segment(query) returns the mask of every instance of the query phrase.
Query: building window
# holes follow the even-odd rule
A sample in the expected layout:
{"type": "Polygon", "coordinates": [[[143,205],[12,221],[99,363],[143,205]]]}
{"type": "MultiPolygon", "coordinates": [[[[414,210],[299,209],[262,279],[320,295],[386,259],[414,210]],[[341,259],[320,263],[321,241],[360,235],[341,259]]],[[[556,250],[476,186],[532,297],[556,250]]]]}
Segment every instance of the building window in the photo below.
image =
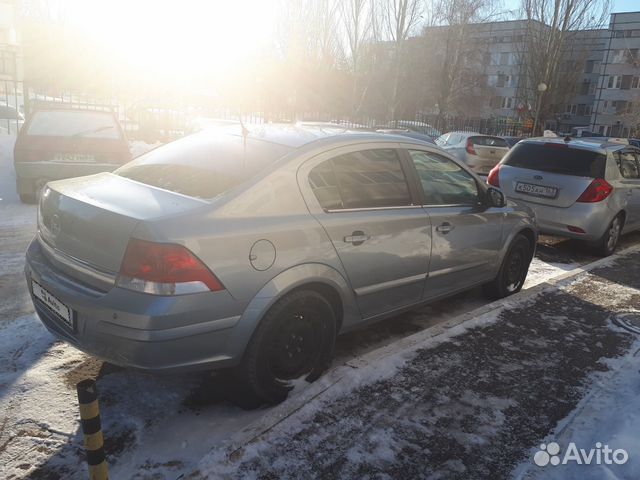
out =
{"type": "Polygon", "coordinates": [[[617,49],[611,51],[611,59],[610,63],[613,64],[618,64],[625,63],[626,58],[625,49],[617,49]]]}
{"type": "Polygon", "coordinates": [[[15,54],[12,52],[0,51],[0,75],[8,75],[13,76],[15,73],[15,54]]]}
{"type": "Polygon", "coordinates": [[[504,97],[502,101],[502,105],[501,105],[503,109],[512,109],[513,107],[514,100],[513,97],[504,97]]]}
{"type": "Polygon", "coordinates": [[[616,75],[614,76],[609,76],[608,80],[608,84],[607,88],[610,89],[620,89],[621,87],[622,80],[622,76],[616,75]]]}
{"type": "Polygon", "coordinates": [[[490,107],[493,108],[501,108],[501,106],[503,102],[503,97],[499,96],[492,96],[490,102],[490,107]]]}
{"type": "Polygon", "coordinates": [[[585,64],[584,74],[585,73],[593,73],[594,67],[594,60],[587,60],[585,64]]]}
{"type": "Polygon", "coordinates": [[[631,83],[631,87],[632,89],[636,89],[640,88],[640,77],[638,76],[634,76],[632,79],[631,83]]]}
{"type": "Polygon", "coordinates": [[[499,62],[500,65],[510,65],[510,53],[508,53],[502,52],[504,53],[500,53],[500,57],[499,62]]]}

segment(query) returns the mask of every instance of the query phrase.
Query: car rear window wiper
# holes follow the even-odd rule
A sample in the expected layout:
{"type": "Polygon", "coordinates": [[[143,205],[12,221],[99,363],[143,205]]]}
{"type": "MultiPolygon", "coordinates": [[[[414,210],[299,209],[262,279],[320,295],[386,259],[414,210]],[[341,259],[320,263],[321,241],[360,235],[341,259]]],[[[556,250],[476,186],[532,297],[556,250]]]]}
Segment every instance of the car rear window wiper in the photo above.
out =
{"type": "Polygon", "coordinates": [[[79,132],[72,135],[72,139],[74,137],[80,137],[88,134],[97,133],[108,129],[112,129],[114,128],[113,124],[108,126],[104,126],[92,129],[79,132]]]}

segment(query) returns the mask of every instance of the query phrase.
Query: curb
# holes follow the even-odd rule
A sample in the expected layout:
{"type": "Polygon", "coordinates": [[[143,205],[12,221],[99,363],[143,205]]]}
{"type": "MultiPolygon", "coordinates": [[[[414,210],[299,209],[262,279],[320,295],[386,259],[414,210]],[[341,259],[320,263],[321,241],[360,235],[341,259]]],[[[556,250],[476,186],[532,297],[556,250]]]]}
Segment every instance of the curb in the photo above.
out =
{"type": "Polygon", "coordinates": [[[288,399],[273,408],[263,416],[229,438],[222,447],[226,452],[227,459],[233,460],[236,453],[260,436],[266,433],[278,424],[292,415],[339,382],[353,370],[362,368],[387,357],[409,349],[427,340],[441,335],[453,328],[481,316],[530,299],[548,290],[557,288],[596,268],[608,265],[621,258],[640,251],[640,245],[635,245],[626,248],[611,256],[581,266],[504,299],[497,300],[455,317],[445,322],[432,326],[348,361],[342,365],[331,369],[297,396],[288,399]]]}

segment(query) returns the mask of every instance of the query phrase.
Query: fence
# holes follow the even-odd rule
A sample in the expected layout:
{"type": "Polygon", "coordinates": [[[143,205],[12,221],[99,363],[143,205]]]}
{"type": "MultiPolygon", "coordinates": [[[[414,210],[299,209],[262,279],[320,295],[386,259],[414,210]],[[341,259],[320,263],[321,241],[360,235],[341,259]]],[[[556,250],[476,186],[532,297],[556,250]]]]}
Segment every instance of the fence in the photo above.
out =
{"type": "Polygon", "coordinates": [[[532,135],[531,121],[523,122],[510,118],[476,118],[460,117],[441,119],[434,115],[418,115],[414,118],[390,122],[386,119],[380,119],[364,116],[353,117],[326,112],[265,111],[242,112],[229,108],[212,108],[207,106],[165,101],[161,98],[145,98],[106,96],[66,93],[54,95],[45,94],[26,87],[23,82],[0,81],[0,133],[15,133],[21,126],[29,112],[42,107],[61,107],[113,111],[129,138],[150,142],[161,141],[165,142],[180,137],[190,130],[190,123],[199,117],[215,118],[225,120],[240,120],[248,124],[279,122],[328,122],[349,128],[366,129],[389,128],[407,128],[423,132],[433,136],[452,131],[466,131],[492,135],[522,137],[532,135]]]}

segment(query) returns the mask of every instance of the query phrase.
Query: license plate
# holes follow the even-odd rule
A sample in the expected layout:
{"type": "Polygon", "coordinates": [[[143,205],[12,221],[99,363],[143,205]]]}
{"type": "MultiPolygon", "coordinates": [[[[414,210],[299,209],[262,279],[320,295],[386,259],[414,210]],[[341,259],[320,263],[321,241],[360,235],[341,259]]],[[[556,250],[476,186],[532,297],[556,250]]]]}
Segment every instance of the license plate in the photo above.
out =
{"type": "Polygon", "coordinates": [[[95,161],[94,155],[77,153],[59,153],[54,156],[54,160],[60,162],[86,163],[90,163],[95,161]]]}
{"type": "Polygon", "coordinates": [[[69,328],[73,329],[73,321],[72,310],[44,288],[36,282],[32,280],[32,288],[34,296],[38,299],[62,320],[69,328]]]}
{"type": "Polygon", "coordinates": [[[534,196],[549,198],[554,198],[557,196],[558,188],[525,183],[517,182],[515,190],[519,192],[534,196]]]}

